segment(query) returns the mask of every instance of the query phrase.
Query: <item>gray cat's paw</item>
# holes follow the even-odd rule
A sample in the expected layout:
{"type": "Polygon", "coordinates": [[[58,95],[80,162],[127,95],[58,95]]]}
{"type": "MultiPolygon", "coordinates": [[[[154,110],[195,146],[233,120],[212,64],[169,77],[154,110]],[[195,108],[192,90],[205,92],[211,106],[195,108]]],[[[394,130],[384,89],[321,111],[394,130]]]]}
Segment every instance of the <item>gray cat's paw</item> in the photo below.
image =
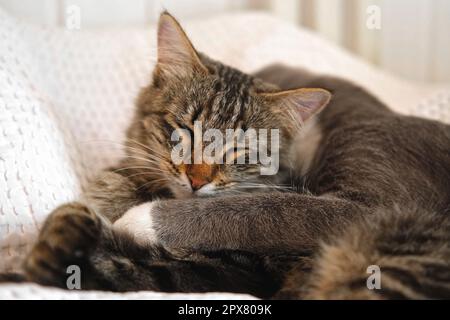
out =
{"type": "Polygon", "coordinates": [[[175,205],[179,208],[180,204],[172,201],[153,201],[141,204],[130,209],[119,219],[113,225],[113,230],[127,234],[132,237],[137,244],[144,246],[157,246],[162,248],[178,259],[184,259],[192,254],[193,250],[182,246],[178,245],[179,241],[174,243],[170,241],[177,237],[177,229],[181,226],[164,224],[161,223],[161,216],[175,212],[175,205]]]}
{"type": "Polygon", "coordinates": [[[158,239],[156,233],[154,221],[153,217],[157,200],[152,202],[147,202],[134,207],[129,210],[119,219],[113,224],[113,228],[118,231],[127,233],[132,236],[137,243],[143,245],[153,245],[158,244],[158,239]]]}

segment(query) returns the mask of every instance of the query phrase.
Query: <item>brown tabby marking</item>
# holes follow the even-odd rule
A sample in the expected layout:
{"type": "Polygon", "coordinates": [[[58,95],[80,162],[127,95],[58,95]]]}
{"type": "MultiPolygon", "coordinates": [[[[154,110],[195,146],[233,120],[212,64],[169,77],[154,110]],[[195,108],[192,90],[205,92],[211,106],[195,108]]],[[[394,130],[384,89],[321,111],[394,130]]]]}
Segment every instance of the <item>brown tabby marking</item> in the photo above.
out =
{"type": "Polygon", "coordinates": [[[342,236],[324,245],[308,280],[304,279],[300,282],[296,278],[299,274],[292,273],[287,279],[284,288],[278,295],[293,298],[334,299],[450,299],[450,220],[445,216],[438,214],[424,214],[419,210],[401,211],[397,209],[391,212],[381,212],[351,226],[342,236]],[[367,268],[374,265],[379,266],[381,270],[381,290],[368,290],[367,285],[368,273],[367,268]]]}
{"type": "Polygon", "coordinates": [[[191,292],[225,291],[250,293],[260,297],[334,299],[450,298],[449,210],[450,206],[450,127],[440,123],[396,114],[365,90],[344,80],[316,75],[280,66],[267,67],[255,76],[248,75],[198,54],[177,22],[167,13],[160,18],[158,37],[158,61],[152,83],[143,90],[137,102],[135,120],[128,130],[127,156],[116,170],[101,177],[89,192],[89,205],[96,209],[97,218],[89,208],[75,204],[62,206],[49,216],[38,242],[25,263],[27,277],[35,282],[65,287],[65,266],[74,263],[82,264],[85,276],[82,287],[116,291],[149,290],[191,292]],[[202,120],[204,128],[281,128],[281,167],[278,175],[262,179],[256,166],[231,165],[188,167],[174,165],[170,160],[170,133],[177,128],[192,129],[194,120],[202,120]],[[133,206],[155,200],[144,214],[155,244],[140,245],[128,234],[110,226],[133,206]],[[371,291],[365,285],[369,265],[381,267],[382,289],[371,291]],[[214,188],[214,198],[200,197],[203,186],[214,188]],[[292,188],[278,188],[286,183],[292,188]],[[298,89],[302,87],[328,89],[298,89]]]}

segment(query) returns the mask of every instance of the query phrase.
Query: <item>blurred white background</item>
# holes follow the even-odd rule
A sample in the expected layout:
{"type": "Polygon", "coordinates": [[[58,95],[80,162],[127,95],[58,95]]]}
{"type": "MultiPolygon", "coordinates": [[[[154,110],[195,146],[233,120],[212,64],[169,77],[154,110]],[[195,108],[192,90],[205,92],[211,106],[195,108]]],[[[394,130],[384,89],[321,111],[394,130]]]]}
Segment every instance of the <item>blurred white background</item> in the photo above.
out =
{"type": "Polygon", "coordinates": [[[450,1],[446,0],[94,0],[0,0],[0,6],[22,18],[29,21],[50,26],[64,26],[68,8],[74,5],[80,7],[81,17],[81,29],[116,26],[141,26],[155,22],[163,6],[181,20],[207,17],[226,12],[235,12],[245,10],[262,10],[278,16],[284,20],[315,30],[324,37],[360,56],[364,59],[396,74],[412,80],[427,82],[450,82],[450,1]]]}

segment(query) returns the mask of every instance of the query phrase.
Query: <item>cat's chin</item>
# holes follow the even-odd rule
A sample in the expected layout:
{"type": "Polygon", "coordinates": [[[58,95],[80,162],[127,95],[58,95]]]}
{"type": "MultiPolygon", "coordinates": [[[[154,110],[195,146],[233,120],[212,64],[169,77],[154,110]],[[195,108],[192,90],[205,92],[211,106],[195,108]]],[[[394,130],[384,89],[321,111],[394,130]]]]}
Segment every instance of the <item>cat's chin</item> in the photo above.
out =
{"type": "Polygon", "coordinates": [[[198,198],[211,197],[216,195],[217,193],[216,186],[212,183],[208,183],[201,188],[196,191],[192,191],[192,189],[190,188],[172,188],[171,191],[175,199],[185,199],[198,198]]]}
{"type": "Polygon", "coordinates": [[[190,192],[188,193],[182,193],[178,195],[174,195],[174,198],[178,200],[182,200],[196,198],[206,198],[213,197],[217,194],[209,193],[190,192]]]}
{"type": "Polygon", "coordinates": [[[189,190],[181,190],[177,189],[179,190],[171,190],[172,193],[175,199],[180,199],[180,200],[184,199],[188,199],[196,197],[196,194],[193,192],[189,190]]]}

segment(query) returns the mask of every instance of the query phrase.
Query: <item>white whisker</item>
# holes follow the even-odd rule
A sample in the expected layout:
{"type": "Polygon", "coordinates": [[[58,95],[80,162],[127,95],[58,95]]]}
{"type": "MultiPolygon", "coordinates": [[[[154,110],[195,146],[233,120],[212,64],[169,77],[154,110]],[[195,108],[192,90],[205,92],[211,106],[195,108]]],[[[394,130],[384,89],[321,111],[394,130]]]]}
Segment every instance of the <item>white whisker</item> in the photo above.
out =
{"type": "Polygon", "coordinates": [[[136,191],[144,187],[156,182],[165,181],[170,182],[170,180],[163,178],[159,179],[152,180],[146,183],[135,189],[135,191],[136,191]]]}
{"type": "Polygon", "coordinates": [[[152,153],[152,154],[156,154],[162,157],[166,157],[167,156],[163,154],[158,151],[153,149],[146,145],[145,145],[142,143],[133,139],[128,138],[127,141],[133,143],[135,143],[141,146],[152,153]]]}

